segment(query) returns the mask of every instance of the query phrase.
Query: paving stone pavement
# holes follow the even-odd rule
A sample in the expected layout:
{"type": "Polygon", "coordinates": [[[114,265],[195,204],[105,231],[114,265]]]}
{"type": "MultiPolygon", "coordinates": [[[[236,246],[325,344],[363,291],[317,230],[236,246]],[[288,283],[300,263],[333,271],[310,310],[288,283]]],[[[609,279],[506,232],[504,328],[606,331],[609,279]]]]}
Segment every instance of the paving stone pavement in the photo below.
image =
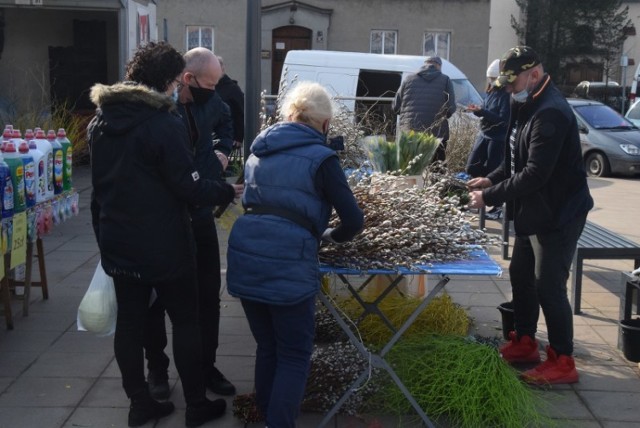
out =
{"type": "MultiPolygon", "coordinates": [[[[22,300],[12,299],[15,329],[6,331],[3,316],[0,322],[0,428],[115,427],[126,426],[128,401],[121,387],[119,371],[113,357],[113,337],[96,337],[76,329],[76,309],[92,276],[99,257],[90,222],[89,201],[91,188],[88,167],[79,167],[74,170],[74,183],[80,194],[80,214],[53,229],[52,233],[44,238],[50,298],[44,301],[39,289],[32,289],[29,316],[22,316],[22,300]]],[[[621,272],[633,270],[633,261],[586,260],[583,287],[583,314],[574,316],[576,359],[580,375],[580,383],[542,391],[543,395],[551,405],[549,412],[561,426],[623,428],[637,427],[640,420],[640,372],[637,364],[628,362],[617,348],[621,272]]],[[[501,278],[452,277],[446,289],[455,300],[466,308],[474,319],[474,332],[487,336],[500,335],[500,316],[496,306],[509,298],[508,261],[501,260],[499,248],[489,250],[505,272],[501,278]]],[[[255,345],[238,301],[224,292],[218,366],[243,394],[252,390],[255,345]]],[[[639,179],[617,178],[589,179],[596,205],[588,219],[640,243],[640,229],[637,218],[640,207],[639,179]]],[[[412,426],[393,417],[365,415],[359,417],[337,416],[329,426],[350,428],[412,426]]],[[[171,370],[172,399],[178,411],[155,424],[150,423],[145,426],[184,427],[184,400],[173,364],[171,370]]],[[[231,428],[245,426],[228,411],[224,417],[205,426],[231,428]]],[[[323,415],[305,413],[299,419],[299,428],[316,427],[323,415]]],[[[499,223],[488,220],[487,227],[490,233],[499,233],[499,223]]],[[[546,332],[541,317],[540,340],[545,344],[546,332]]],[[[225,254],[226,233],[221,229],[221,250],[225,254]]],[[[264,426],[254,423],[251,428],[264,426]]]]}

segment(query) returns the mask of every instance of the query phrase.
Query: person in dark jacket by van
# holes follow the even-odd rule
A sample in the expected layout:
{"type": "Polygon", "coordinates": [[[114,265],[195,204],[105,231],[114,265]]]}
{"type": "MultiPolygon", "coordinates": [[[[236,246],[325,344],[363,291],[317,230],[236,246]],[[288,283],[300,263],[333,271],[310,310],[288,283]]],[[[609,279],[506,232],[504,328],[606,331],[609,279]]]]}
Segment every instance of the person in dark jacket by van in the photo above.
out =
{"type": "Polygon", "coordinates": [[[509,271],[513,296],[515,331],[510,332],[510,341],[500,348],[501,355],[508,363],[534,363],[540,361],[539,346],[535,336],[541,307],[547,326],[549,344],[546,348],[547,360],[522,374],[525,381],[535,384],[561,384],[578,382],[578,376],[573,355],[573,317],[567,294],[567,282],[573,257],[589,211],[594,205],[589,191],[581,150],[577,120],[569,104],[545,72],[538,56],[530,47],[518,46],[510,50],[503,56],[498,83],[511,93],[511,116],[508,128],[509,142],[505,150],[505,157],[500,167],[484,177],[469,180],[471,207],[480,208],[486,204],[496,206],[507,202],[507,216],[513,220],[516,236],[509,271]]]}
{"type": "Polygon", "coordinates": [[[417,131],[430,133],[442,140],[434,156],[434,160],[444,161],[446,157],[446,147],[449,136],[449,127],[448,120],[456,111],[455,95],[452,82],[449,77],[441,72],[442,60],[438,56],[426,57],[424,66],[416,73],[408,76],[402,83],[396,94],[392,107],[395,113],[399,114],[399,132],[417,131]]]}
{"type": "Polygon", "coordinates": [[[320,238],[337,243],[352,239],[363,227],[363,215],[350,189],[335,152],[328,146],[326,136],[332,116],[332,105],[327,91],[318,83],[300,82],[287,94],[282,111],[289,121],[278,123],[264,130],[254,141],[245,168],[245,191],[242,202],[247,213],[235,222],[229,237],[227,283],[230,294],[240,299],[257,345],[255,371],[256,402],[269,427],[294,428],[304,393],[313,348],[315,297],[320,287],[318,251],[320,238]],[[341,222],[335,229],[327,228],[332,209],[336,210],[341,222]]]}
{"type": "Polygon", "coordinates": [[[181,379],[187,408],[185,416],[186,426],[197,426],[224,414],[225,400],[206,400],[201,361],[201,342],[198,324],[198,299],[195,275],[195,251],[188,210],[189,205],[210,205],[228,203],[242,192],[242,187],[201,178],[193,162],[185,127],[175,111],[175,103],[171,97],[184,66],[183,57],[168,44],[151,42],[138,50],[126,67],[126,81],[109,86],[98,84],[92,87],[90,97],[98,110],[87,128],[91,159],[93,192],[91,198],[92,221],[105,273],[113,277],[118,307],[114,346],[115,356],[122,375],[123,388],[131,401],[128,426],[138,426],[171,413],[175,406],[170,402],[159,403],[151,398],[144,375],[143,335],[152,289],[168,312],[173,326],[173,346],[177,370],[181,379]]]}

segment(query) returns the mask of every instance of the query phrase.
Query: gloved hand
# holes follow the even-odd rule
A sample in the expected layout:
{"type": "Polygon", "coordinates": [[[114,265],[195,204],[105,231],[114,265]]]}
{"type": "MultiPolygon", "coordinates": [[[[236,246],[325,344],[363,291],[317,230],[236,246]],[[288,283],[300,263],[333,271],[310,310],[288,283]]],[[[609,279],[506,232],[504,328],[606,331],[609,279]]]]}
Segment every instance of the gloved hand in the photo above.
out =
{"type": "MultiPolygon", "coordinates": [[[[640,268],[637,269],[632,272],[632,275],[636,276],[640,276],[640,268]]],[[[324,239],[324,235],[323,233],[323,237],[324,239]]]]}
{"type": "Polygon", "coordinates": [[[323,233],[321,237],[322,240],[328,242],[336,244],[339,244],[332,238],[331,234],[334,229],[335,228],[327,228],[323,233]]]}

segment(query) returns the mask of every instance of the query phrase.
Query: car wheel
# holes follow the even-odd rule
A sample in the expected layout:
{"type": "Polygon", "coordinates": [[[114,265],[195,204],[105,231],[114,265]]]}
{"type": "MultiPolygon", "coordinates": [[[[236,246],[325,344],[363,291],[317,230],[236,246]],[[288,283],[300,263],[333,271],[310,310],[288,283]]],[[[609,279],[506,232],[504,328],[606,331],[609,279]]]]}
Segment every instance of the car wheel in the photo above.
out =
{"type": "Polygon", "coordinates": [[[595,152],[588,155],[585,161],[585,166],[587,171],[587,175],[593,177],[607,177],[610,173],[610,168],[609,163],[605,155],[601,153],[595,152]]]}

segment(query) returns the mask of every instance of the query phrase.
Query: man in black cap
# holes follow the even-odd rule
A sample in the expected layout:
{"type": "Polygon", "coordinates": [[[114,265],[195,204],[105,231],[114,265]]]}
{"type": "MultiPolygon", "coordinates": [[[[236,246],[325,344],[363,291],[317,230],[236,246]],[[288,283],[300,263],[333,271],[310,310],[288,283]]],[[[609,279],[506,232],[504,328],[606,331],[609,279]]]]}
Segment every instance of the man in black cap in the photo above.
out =
{"type": "Polygon", "coordinates": [[[408,76],[402,83],[396,94],[392,107],[395,113],[399,114],[399,132],[417,131],[430,133],[442,139],[440,144],[433,159],[445,161],[446,144],[449,136],[448,118],[452,116],[456,109],[455,95],[452,83],[448,76],[441,72],[442,61],[440,57],[432,56],[426,58],[424,64],[417,73],[408,76]]]}
{"type": "Polygon", "coordinates": [[[593,207],[582,158],[577,122],[570,106],[545,72],[537,54],[529,47],[519,46],[509,50],[502,58],[500,75],[498,81],[511,95],[511,114],[504,160],[500,167],[483,178],[475,178],[469,181],[471,207],[479,208],[485,205],[497,206],[507,203],[507,218],[513,219],[516,236],[509,271],[513,295],[515,330],[510,333],[510,341],[500,348],[501,356],[510,363],[536,363],[541,360],[535,336],[540,308],[543,312],[547,326],[549,344],[546,348],[547,360],[522,374],[527,382],[535,384],[560,384],[578,382],[578,375],[573,357],[573,319],[566,286],[574,253],[589,210],[593,207]]]}

